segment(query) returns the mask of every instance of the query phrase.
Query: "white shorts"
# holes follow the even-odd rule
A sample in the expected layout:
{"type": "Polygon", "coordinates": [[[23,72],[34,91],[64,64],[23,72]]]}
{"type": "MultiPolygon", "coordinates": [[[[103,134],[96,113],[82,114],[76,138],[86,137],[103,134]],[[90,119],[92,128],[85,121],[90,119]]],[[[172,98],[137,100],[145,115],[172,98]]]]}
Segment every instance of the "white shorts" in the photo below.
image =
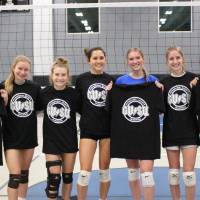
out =
{"type": "Polygon", "coordinates": [[[197,147],[197,145],[184,145],[180,146],[172,146],[166,147],[166,150],[176,150],[190,148],[197,147]]]}

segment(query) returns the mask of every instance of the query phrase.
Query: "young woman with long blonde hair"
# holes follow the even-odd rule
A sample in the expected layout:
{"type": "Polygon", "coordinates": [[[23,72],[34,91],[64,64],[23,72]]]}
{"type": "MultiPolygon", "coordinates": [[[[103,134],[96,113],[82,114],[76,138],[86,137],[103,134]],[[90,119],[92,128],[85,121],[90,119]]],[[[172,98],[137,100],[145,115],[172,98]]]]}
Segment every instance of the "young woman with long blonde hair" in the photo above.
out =
{"type": "Polygon", "coordinates": [[[40,87],[28,79],[30,75],[31,71],[31,62],[29,58],[25,56],[21,55],[15,58],[11,66],[10,74],[4,83],[4,87],[8,94],[7,115],[5,118],[4,116],[2,121],[3,135],[3,141],[7,166],[9,171],[8,192],[8,200],[24,200],[26,197],[28,185],[29,169],[31,162],[33,157],[34,149],[38,144],[37,139],[37,124],[36,111],[38,108],[38,102],[40,87]]]}

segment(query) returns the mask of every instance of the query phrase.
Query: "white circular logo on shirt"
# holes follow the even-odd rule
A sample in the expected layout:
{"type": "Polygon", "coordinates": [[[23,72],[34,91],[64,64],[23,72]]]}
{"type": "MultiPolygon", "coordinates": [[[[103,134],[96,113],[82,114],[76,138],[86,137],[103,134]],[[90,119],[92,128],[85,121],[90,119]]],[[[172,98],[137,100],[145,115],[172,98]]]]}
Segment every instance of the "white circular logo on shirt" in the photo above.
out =
{"type": "Polygon", "coordinates": [[[70,118],[70,108],[67,102],[61,99],[54,99],[48,103],[47,108],[47,115],[50,120],[55,123],[58,124],[64,123],[66,121],[70,118]]]}
{"type": "Polygon", "coordinates": [[[92,84],[88,89],[87,94],[87,98],[89,99],[90,103],[94,105],[94,106],[101,107],[105,106],[105,103],[107,94],[106,85],[105,85],[101,83],[94,83],[96,84],[92,84]]]}
{"type": "Polygon", "coordinates": [[[144,120],[148,115],[149,117],[149,108],[147,104],[142,98],[138,97],[132,97],[128,99],[127,99],[123,105],[122,109],[122,113],[127,120],[131,122],[140,122],[144,120]]]}
{"type": "Polygon", "coordinates": [[[14,95],[11,99],[10,104],[10,108],[12,112],[15,116],[25,118],[29,116],[30,116],[34,109],[34,103],[32,98],[29,94],[23,93],[18,93],[14,95]]]}
{"type": "Polygon", "coordinates": [[[169,90],[168,95],[168,103],[173,110],[180,111],[186,110],[189,106],[190,99],[191,95],[191,92],[186,86],[182,85],[177,85],[173,87],[169,90]]]}

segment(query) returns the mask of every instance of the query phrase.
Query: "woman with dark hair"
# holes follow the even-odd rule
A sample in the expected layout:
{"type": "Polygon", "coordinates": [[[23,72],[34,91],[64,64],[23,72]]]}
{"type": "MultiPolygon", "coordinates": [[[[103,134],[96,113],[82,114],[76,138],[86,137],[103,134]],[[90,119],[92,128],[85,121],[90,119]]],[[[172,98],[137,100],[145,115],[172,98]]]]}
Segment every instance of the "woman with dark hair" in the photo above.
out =
{"type": "Polygon", "coordinates": [[[79,111],[81,115],[80,122],[80,150],[79,148],[80,166],[81,170],[78,177],[77,190],[78,188],[78,200],[85,200],[86,198],[89,181],[95,152],[97,147],[97,143],[99,142],[99,162],[100,196],[100,200],[106,200],[110,184],[110,174],[109,170],[110,158],[110,139],[109,120],[109,116],[105,108],[107,92],[106,87],[112,80],[111,76],[104,72],[104,68],[106,63],[106,55],[104,51],[101,47],[97,47],[89,49],[85,49],[85,53],[88,62],[90,66],[90,71],[82,74],[77,78],[76,85],[76,89],[78,93],[79,97],[79,111]]]}

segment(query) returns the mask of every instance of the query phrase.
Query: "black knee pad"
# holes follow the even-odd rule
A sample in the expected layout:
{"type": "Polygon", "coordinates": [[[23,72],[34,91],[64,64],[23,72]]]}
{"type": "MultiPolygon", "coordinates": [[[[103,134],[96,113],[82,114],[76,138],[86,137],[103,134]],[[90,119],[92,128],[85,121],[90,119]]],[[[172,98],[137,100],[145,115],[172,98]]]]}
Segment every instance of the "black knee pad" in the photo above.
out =
{"type": "Polygon", "coordinates": [[[73,181],[73,173],[62,173],[62,177],[63,183],[68,184],[72,183],[73,181]]]}
{"type": "Polygon", "coordinates": [[[48,161],[46,162],[46,166],[48,174],[50,174],[50,168],[54,166],[61,166],[62,165],[62,161],[60,160],[57,160],[53,161],[48,161]]]}
{"type": "Polygon", "coordinates": [[[10,174],[9,177],[8,186],[9,188],[18,189],[20,183],[21,175],[22,174],[10,174]]]}
{"type": "Polygon", "coordinates": [[[49,173],[47,180],[47,186],[45,190],[46,192],[47,197],[50,198],[57,198],[58,196],[59,191],[59,187],[61,179],[61,175],[59,174],[53,174],[49,173]]]}
{"type": "Polygon", "coordinates": [[[60,166],[62,165],[62,161],[60,160],[56,160],[54,161],[48,161],[46,162],[47,174],[48,174],[47,181],[47,186],[45,190],[46,192],[47,197],[50,198],[56,198],[58,197],[60,181],[61,181],[61,175],[59,174],[55,174],[50,172],[50,168],[56,166],[60,166]]]}
{"type": "Polygon", "coordinates": [[[28,183],[29,171],[30,170],[21,170],[21,177],[20,182],[21,184],[25,184],[28,183]]]}

